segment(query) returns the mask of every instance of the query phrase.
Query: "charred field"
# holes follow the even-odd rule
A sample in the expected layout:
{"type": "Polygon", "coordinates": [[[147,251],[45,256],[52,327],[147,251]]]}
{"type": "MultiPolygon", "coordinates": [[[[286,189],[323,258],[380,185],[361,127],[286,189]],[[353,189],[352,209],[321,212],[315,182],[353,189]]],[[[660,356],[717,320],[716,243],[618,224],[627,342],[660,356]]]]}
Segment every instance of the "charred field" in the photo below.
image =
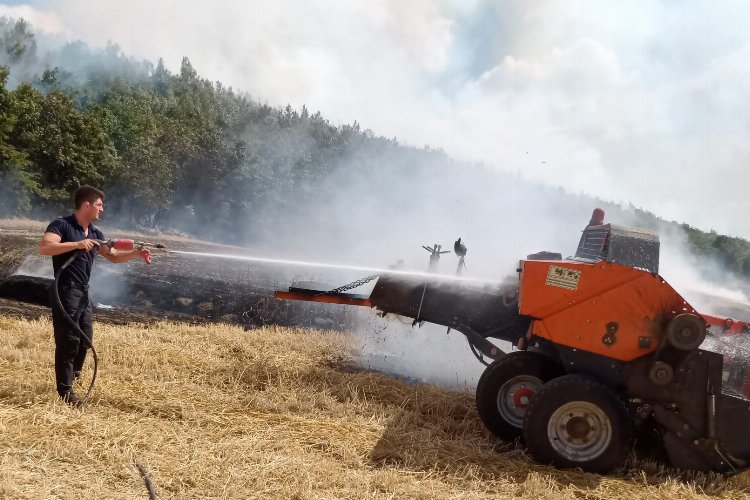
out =
{"type": "MultiPolygon", "coordinates": [[[[273,290],[289,285],[290,281],[307,277],[304,271],[292,271],[231,260],[157,252],[152,265],[146,266],[140,261],[117,266],[99,258],[92,274],[91,295],[99,316],[127,321],[129,317],[169,319],[197,322],[225,322],[249,328],[270,324],[342,330],[350,326],[351,319],[345,310],[323,304],[304,304],[274,300],[273,290]]],[[[45,223],[25,220],[9,219],[0,221],[0,311],[19,309],[4,300],[18,300],[44,308],[48,305],[47,292],[52,276],[49,260],[38,255],[37,245],[45,223]]],[[[150,233],[117,231],[118,236],[157,240],[174,250],[228,254],[244,254],[245,249],[195,240],[185,237],[150,233]]],[[[25,314],[36,317],[44,311],[30,306],[25,314]]]]}

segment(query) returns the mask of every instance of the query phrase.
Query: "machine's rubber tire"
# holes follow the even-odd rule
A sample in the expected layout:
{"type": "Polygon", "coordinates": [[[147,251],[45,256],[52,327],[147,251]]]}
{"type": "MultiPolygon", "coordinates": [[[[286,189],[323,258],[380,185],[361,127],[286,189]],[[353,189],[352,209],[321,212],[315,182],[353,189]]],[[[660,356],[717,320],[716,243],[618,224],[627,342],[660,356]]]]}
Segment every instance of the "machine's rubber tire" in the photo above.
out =
{"type": "Polygon", "coordinates": [[[525,411],[533,393],[545,383],[564,374],[559,364],[545,355],[531,351],[514,351],[496,360],[485,369],[477,385],[476,394],[476,404],[480,418],[489,431],[502,440],[511,441],[521,436],[525,411]]]}
{"type": "Polygon", "coordinates": [[[551,381],[540,388],[530,402],[524,423],[523,435],[529,452],[538,462],[562,468],[580,468],[588,472],[607,473],[621,466],[630,450],[633,436],[633,425],[625,404],[613,391],[598,382],[579,375],[567,375],[551,381]]]}

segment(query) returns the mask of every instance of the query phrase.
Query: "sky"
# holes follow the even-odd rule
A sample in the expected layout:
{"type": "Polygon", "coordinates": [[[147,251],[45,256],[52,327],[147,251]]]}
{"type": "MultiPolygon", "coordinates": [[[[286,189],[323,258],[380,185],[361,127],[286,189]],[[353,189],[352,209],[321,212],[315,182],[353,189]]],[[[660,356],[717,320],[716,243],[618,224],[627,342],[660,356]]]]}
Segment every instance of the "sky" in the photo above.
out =
{"type": "Polygon", "coordinates": [[[128,55],[154,61],[161,57],[169,68],[176,71],[185,55],[201,75],[250,94],[254,99],[273,105],[307,106],[338,124],[357,122],[365,129],[417,146],[441,148],[455,158],[474,161],[568,190],[643,208],[666,219],[686,222],[701,229],[750,238],[750,199],[748,192],[750,149],[750,2],[725,0],[533,0],[311,0],[307,1],[67,0],[0,2],[0,15],[27,18],[36,30],[103,48],[111,40],[128,55]]]}

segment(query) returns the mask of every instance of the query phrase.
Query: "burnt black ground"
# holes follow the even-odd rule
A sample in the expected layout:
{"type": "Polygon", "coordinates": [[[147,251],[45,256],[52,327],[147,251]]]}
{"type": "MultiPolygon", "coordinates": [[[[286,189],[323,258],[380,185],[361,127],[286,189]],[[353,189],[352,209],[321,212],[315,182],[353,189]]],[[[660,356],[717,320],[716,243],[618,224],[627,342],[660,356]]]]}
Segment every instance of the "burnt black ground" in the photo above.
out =
{"type": "MultiPolygon", "coordinates": [[[[341,330],[348,328],[353,320],[350,312],[345,308],[324,304],[282,301],[273,297],[274,290],[287,288],[294,279],[309,277],[298,271],[251,264],[241,261],[189,256],[157,251],[151,265],[146,266],[140,260],[117,265],[98,258],[92,275],[91,298],[95,305],[113,306],[96,308],[98,319],[109,317],[117,321],[126,321],[130,315],[134,321],[152,318],[239,324],[247,328],[271,324],[341,330]]],[[[37,247],[40,235],[32,230],[7,225],[0,225],[0,300],[0,313],[6,311],[33,317],[38,316],[44,308],[49,281],[43,278],[13,275],[28,255],[38,255],[37,247]]],[[[240,253],[246,250],[182,238],[168,242],[170,248],[197,252],[240,253]]],[[[153,240],[159,236],[149,235],[148,239],[153,240]]]]}

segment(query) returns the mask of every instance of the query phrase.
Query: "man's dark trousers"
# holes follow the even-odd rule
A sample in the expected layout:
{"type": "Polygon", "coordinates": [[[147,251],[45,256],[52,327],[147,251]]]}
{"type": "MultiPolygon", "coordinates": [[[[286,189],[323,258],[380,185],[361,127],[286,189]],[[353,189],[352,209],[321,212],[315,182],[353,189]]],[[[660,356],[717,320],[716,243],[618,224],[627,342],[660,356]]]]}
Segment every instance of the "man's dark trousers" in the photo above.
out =
{"type": "MultiPolygon", "coordinates": [[[[89,345],[76,330],[74,330],[59,309],[52,294],[53,327],[56,347],[55,352],[55,370],[57,391],[61,395],[71,391],[75,372],[81,372],[89,345]]],[[[79,326],[82,331],[93,341],[92,310],[88,295],[88,285],[81,285],[70,283],[60,283],[59,290],[61,303],[68,314],[79,326]]]]}

